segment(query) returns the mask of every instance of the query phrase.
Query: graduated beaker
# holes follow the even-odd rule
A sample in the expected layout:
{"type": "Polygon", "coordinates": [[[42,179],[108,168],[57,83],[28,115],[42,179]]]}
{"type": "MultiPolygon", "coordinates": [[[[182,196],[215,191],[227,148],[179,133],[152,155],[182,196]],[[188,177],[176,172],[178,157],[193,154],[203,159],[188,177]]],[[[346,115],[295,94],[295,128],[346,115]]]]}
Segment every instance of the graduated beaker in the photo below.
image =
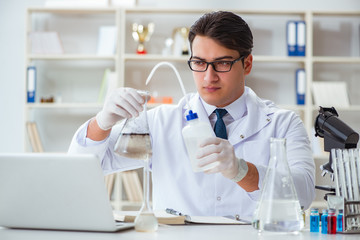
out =
{"type": "Polygon", "coordinates": [[[265,177],[260,199],[258,203],[257,208],[254,215],[253,226],[260,231],[283,232],[298,232],[304,227],[303,216],[302,218],[301,208],[291,174],[287,161],[286,148],[286,139],[280,138],[270,138],[270,160],[265,177]]]}

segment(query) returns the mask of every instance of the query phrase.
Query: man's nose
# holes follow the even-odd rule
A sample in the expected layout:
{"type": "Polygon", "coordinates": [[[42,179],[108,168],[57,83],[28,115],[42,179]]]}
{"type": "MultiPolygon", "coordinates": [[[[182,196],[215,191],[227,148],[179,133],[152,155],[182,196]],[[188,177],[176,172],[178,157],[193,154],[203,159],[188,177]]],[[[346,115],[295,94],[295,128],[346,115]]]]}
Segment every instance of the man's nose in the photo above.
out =
{"type": "Polygon", "coordinates": [[[208,68],[205,72],[205,75],[204,80],[209,81],[216,81],[218,79],[217,76],[217,72],[215,70],[213,65],[211,64],[209,64],[208,68]]]}

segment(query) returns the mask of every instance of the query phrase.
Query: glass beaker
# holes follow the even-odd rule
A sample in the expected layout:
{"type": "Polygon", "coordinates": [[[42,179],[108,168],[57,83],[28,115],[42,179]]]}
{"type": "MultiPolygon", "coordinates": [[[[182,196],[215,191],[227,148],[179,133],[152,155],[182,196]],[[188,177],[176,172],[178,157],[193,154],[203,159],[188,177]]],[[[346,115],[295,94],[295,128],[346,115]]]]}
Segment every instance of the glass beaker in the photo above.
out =
{"type": "Polygon", "coordinates": [[[288,233],[295,233],[303,229],[304,225],[301,210],[301,208],[288,164],[286,153],[286,139],[278,138],[270,138],[270,159],[267,171],[264,180],[263,188],[261,194],[260,201],[259,201],[254,215],[253,226],[260,231],[281,232],[288,233]]]}
{"type": "Polygon", "coordinates": [[[120,134],[114,148],[114,152],[118,155],[129,159],[140,160],[144,160],[143,181],[143,202],[140,210],[135,220],[135,230],[138,231],[147,232],[156,231],[158,227],[158,223],[149,202],[149,185],[150,181],[149,172],[149,160],[152,155],[152,148],[149,128],[147,118],[147,98],[148,92],[145,96],[146,100],[143,109],[136,118],[126,119],[120,134]]]}

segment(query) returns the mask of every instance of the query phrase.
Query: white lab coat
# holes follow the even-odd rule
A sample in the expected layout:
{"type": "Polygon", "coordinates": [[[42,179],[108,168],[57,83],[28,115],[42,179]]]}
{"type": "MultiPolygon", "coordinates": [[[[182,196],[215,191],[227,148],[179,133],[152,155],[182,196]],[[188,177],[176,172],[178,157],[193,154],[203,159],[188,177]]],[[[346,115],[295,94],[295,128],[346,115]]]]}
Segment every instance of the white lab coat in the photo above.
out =
{"type": "MultiPolygon", "coordinates": [[[[153,150],[152,163],[153,199],[154,209],[172,208],[191,215],[229,215],[252,216],[260,196],[260,190],[249,193],[245,191],[234,182],[224,177],[219,173],[215,174],[193,173],[181,132],[186,123],[184,116],[187,106],[184,98],[176,105],[163,105],[148,111],[149,128],[151,133],[153,150]]],[[[308,209],[315,195],[314,184],[315,172],[314,163],[308,137],[300,118],[292,111],[279,109],[271,102],[260,99],[250,88],[246,88],[245,95],[247,114],[242,120],[242,125],[237,124],[237,119],[227,127],[228,133],[228,139],[234,147],[236,156],[254,164],[258,169],[260,181],[258,187],[261,188],[269,160],[269,143],[270,137],[287,138],[287,158],[301,205],[308,209]]],[[[71,153],[96,153],[102,160],[101,164],[105,173],[128,170],[141,166],[142,162],[117,158],[112,151],[120,130],[119,125],[113,128],[109,138],[97,144],[88,144],[86,138],[87,122],[76,133],[69,149],[71,153]]],[[[189,94],[190,104],[193,111],[198,113],[199,119],[210,124],[207,114],[201,102],[199,94],[189,94]]]]}

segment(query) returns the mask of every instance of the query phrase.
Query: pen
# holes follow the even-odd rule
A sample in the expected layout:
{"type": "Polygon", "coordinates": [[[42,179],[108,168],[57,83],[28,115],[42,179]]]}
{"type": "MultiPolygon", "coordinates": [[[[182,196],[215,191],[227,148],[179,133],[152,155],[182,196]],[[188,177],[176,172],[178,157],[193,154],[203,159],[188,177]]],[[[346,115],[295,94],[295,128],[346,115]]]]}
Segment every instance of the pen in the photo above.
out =
{"type": "Polygon", "coordinates": [[[182,213],[170,208],[166,208],[166,212],[170,214],[179,216],[183,216],[183,214],[182,213]]]}

